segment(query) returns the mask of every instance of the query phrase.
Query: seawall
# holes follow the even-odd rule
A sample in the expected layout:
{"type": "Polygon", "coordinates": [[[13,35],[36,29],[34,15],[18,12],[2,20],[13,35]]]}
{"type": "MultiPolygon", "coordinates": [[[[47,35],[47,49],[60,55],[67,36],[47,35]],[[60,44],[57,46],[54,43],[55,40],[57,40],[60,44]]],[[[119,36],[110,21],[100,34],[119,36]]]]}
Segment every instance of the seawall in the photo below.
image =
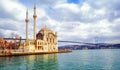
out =
{"type": "Polygon", "coordinates": [[[60,50],[56,52],[13,52],[9,54],[0,54],[0,57],[4,57],[13,56],[19,56],[30,55],[34,55],[47,54],[60,53],[68,53],[73,51],[71,50],[60,50]]]}

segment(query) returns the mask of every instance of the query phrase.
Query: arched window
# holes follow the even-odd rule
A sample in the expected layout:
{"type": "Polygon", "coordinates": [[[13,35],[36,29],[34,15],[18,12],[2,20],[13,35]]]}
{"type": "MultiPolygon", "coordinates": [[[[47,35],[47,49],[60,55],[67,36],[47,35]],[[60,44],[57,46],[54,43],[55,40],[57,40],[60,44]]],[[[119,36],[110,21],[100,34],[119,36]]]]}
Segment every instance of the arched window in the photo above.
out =
{"type": "Polygon", "coordinates": [[[48,42],[48,37],[47,40],[48,42]]]}
{"type": "Polygon", "coordinates": [[[50,41],[51,43],[51,39],[50,37],[50,41]]]}
{"type": "Polygon", "coordinates": [[[38,44],[39,46],[39,41],[38,44]]]}
{"type": "Polygon", "coordinates": [[[54,37],[53,39],[53,44],[54,42],[54,37]]]}

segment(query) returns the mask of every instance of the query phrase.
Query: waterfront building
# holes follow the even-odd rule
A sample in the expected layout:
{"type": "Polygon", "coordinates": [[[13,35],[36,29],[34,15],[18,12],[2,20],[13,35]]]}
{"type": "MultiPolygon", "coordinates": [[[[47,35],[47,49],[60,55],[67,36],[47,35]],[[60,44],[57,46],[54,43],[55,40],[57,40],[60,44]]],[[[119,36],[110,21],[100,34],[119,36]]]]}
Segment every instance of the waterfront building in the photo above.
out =
{"type": "Polygon", "coordinates": [[[36,44],[37,42],[36,47],[38,50],[42,50],[45,49],[45,51],[57,51],[58,50],[58,46],[57,48],[58,44],[57,41],[58,43],[57,38],[57,32],[54,33],[54,32],[47,27],[46,26],[44,27],[38,32],[36,38],[37,36],[36,44]]]}
{"type": "Polygon", "coordinates": [[[58,43],[57,36],[58,38],[57,33],[58,32],[53,32],[51,29],[46,26],[45,26],[41,29],[40,30],[36,35],[36,22],[37,16],[36,9],[36,5],[34,5],[34,12],[33,17],[34,21],[33,30],[33,35],[34,39],[32,40],[31,41],[28,37],[28,23],[29,25],[28,21],[29,23],[28,15],[28,11],[27,9],[26,16],[26,20],[25,18],[26,26],[26,40],[24,44],[23,43],[20,45],[20,49],[22,49],[27,52],[58,52],[58,43]]]}

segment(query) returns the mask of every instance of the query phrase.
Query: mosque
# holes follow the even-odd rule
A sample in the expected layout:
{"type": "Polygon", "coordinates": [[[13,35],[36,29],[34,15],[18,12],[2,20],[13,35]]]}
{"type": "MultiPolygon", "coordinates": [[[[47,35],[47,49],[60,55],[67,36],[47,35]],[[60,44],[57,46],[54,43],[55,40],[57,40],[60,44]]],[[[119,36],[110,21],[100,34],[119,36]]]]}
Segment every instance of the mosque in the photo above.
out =
{"type": "Polygon", "coordinates": [[[28,21],[29,23],[28,14],[28,9],[26,12],[26,20],[25,18],[26,26],[26,40],[24,44],[25,45],[20,45],[20,48],[24,49],[24,51],[29,52],[58,52],[58,40],[57,39],[58,35],[57,37],[57,32],[53,32],[52,30],[45,26],[40,30],[39,31],[36,35],[36,21],[37,17],[36,10],[36,5],[34,5],[34,11],[33,18],[34,22],[33,29],[34,27],[33,32],[34,39],[32,40],[31,41],[28,37],[28,21]]]}

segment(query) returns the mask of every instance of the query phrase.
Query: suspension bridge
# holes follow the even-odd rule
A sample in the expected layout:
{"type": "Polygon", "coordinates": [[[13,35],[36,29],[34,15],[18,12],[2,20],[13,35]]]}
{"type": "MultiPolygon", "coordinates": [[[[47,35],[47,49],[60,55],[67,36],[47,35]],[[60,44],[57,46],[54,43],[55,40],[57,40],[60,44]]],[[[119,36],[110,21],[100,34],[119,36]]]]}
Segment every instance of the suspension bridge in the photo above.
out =
{"type": "MultiPolygon", "coordinates": [[[[58,42],[65,43],[74,43],[79,44],[92,45],[97,45],[94,43],[88,43],[84,42],[72,41],[62,40],[58,40],[58,42]]],[[[15,38],[3,38],[6,40],[25,40],[27,39],[15,38]]]]}

